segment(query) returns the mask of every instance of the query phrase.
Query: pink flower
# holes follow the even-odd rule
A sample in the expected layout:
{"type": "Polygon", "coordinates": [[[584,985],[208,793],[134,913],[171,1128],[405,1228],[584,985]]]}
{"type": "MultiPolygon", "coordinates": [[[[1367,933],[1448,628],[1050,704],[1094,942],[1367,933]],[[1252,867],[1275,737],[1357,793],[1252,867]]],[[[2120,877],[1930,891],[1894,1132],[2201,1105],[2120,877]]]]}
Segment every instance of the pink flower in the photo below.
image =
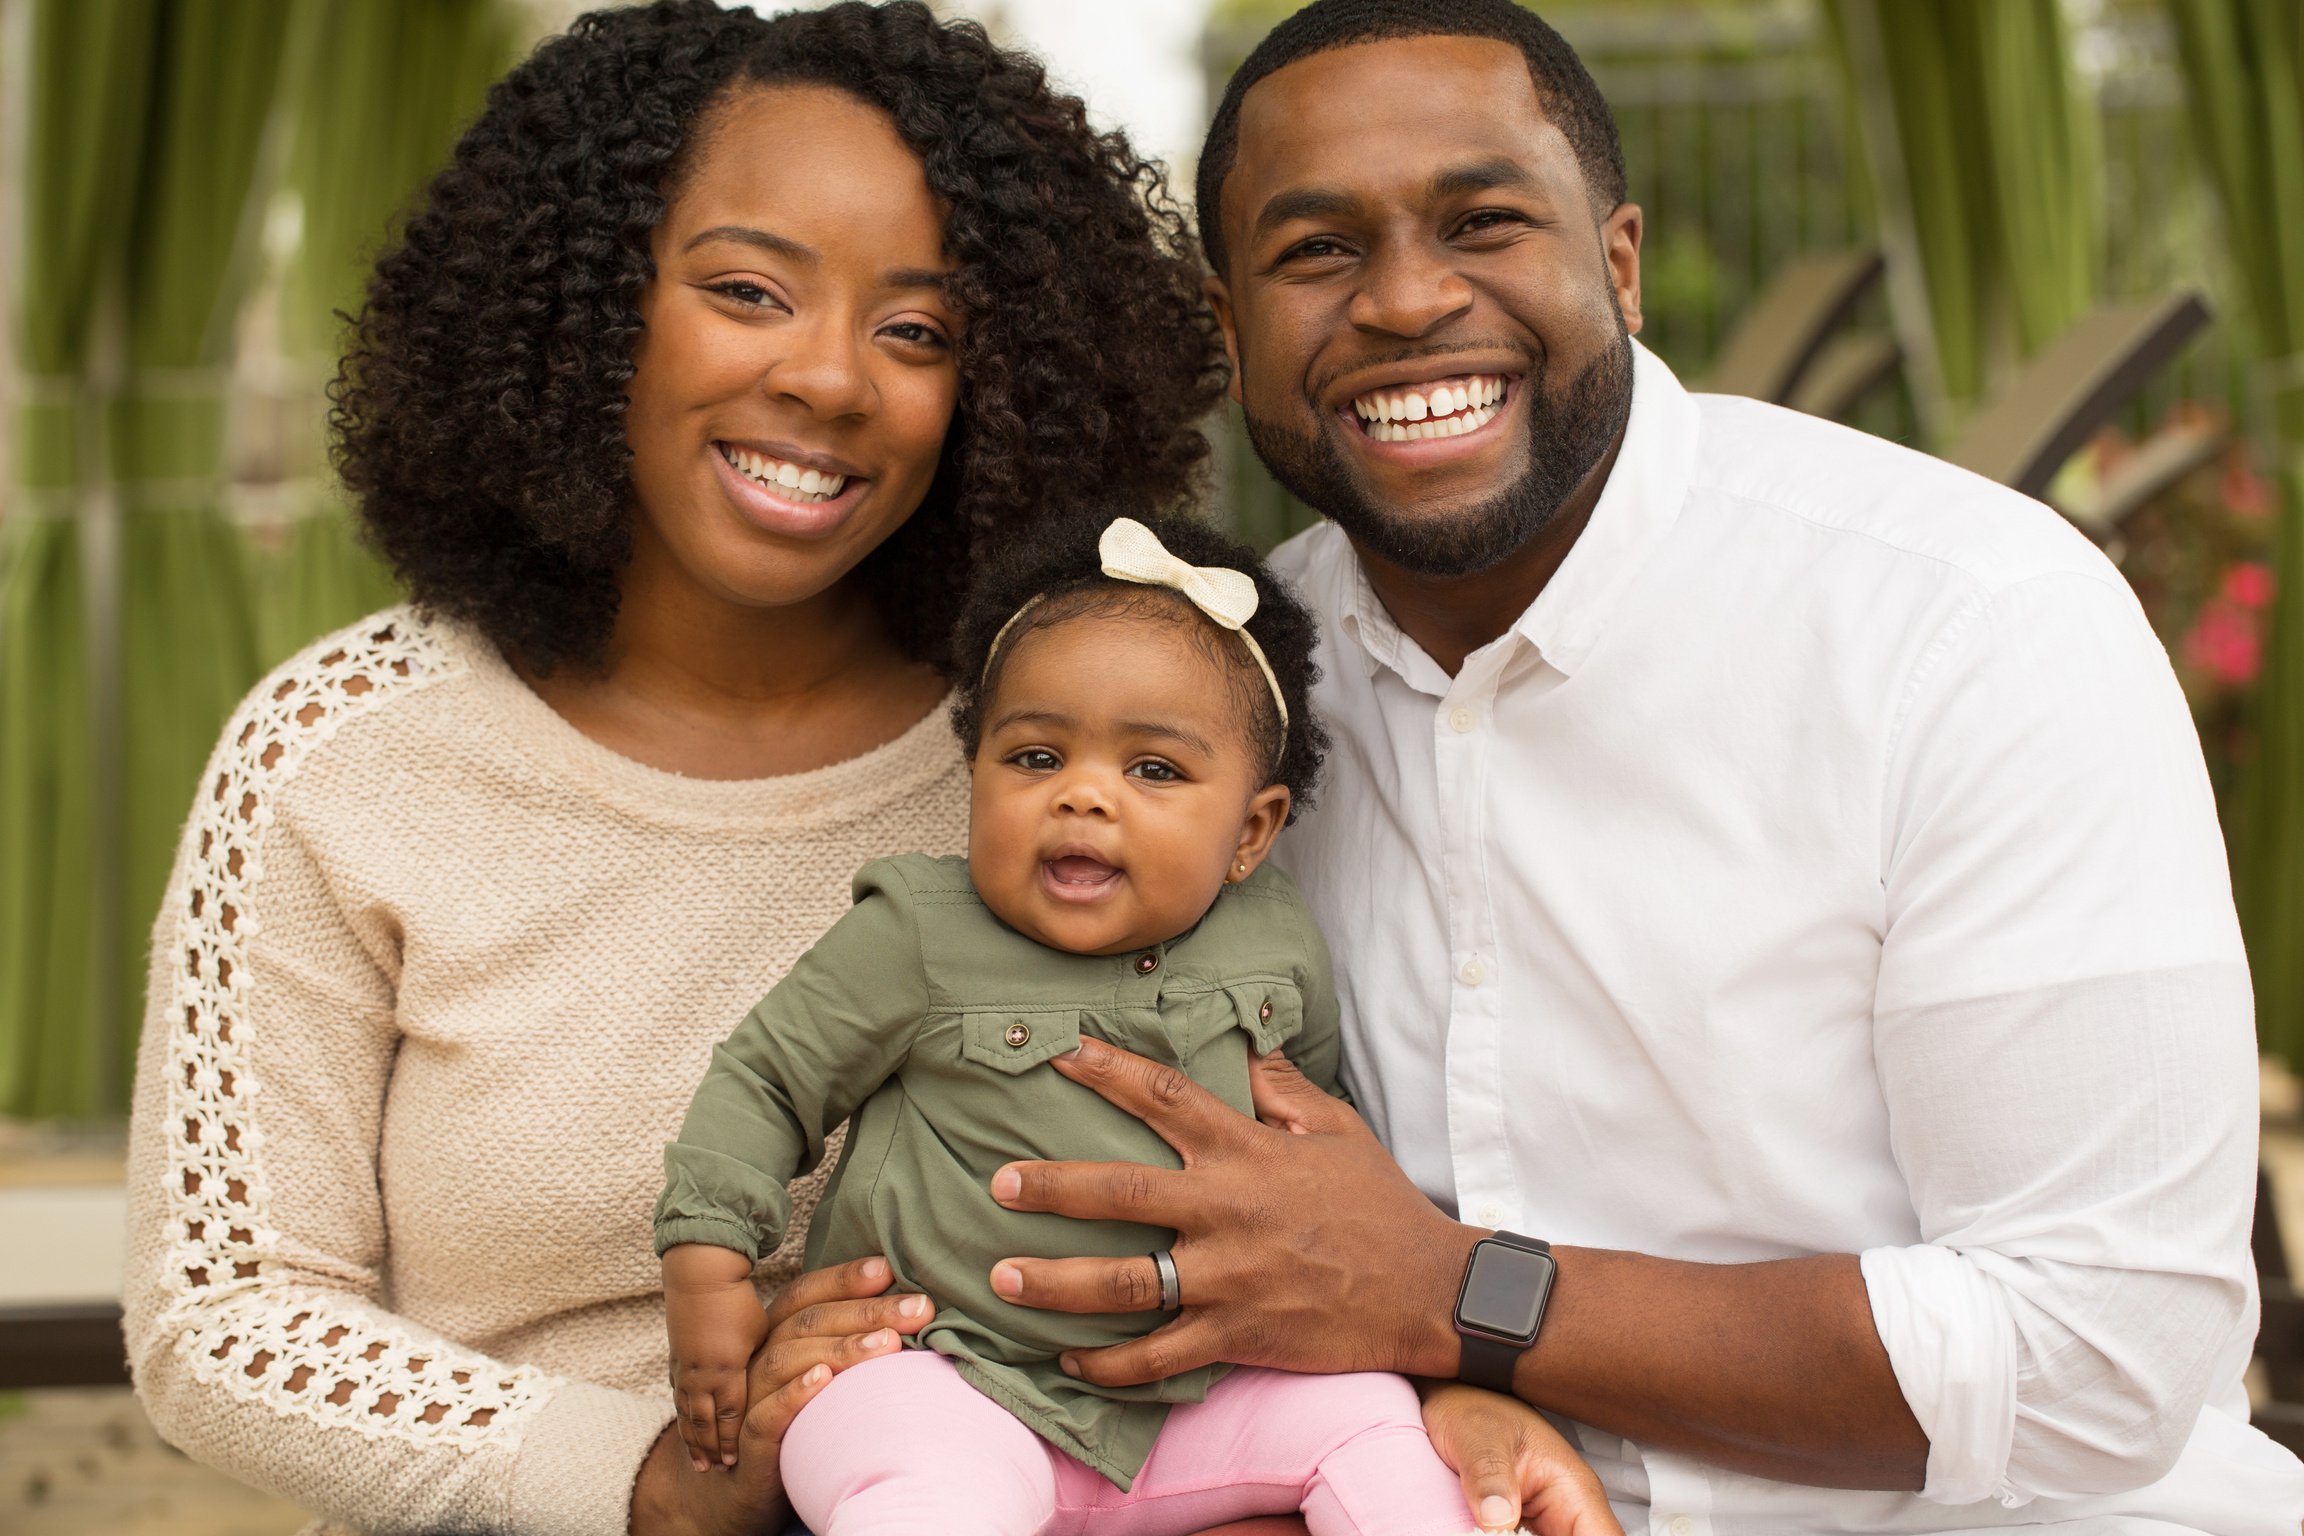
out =
{"type": "Polygon", "coordinates": [[[2266,481],[2243,462],[2236,460],[2230,464],[2222,478],[2221,490],[2223,499],[2228,508],[2238,515],[2255,518],[2265,515],[2270,508],[2270,492],[2266,481]]]}
{"type": "Polygon", "coordinates": [[[2205,605],[2182,643],[2187,663],[2222,686],[2239,687],[2253,682],[2261,669],[2262,645],[2254,613],[2219,598],[2205,605]]]}
{"type": "Polygon", "coordinates": [[[2225,571],[2221,584],[2221,593],[2224,598],[2246,609],[2261,609],[2270,603],[2275,589],[2273,572],[2268,564],[2258,561],[2238,562],[2225,571]]]}

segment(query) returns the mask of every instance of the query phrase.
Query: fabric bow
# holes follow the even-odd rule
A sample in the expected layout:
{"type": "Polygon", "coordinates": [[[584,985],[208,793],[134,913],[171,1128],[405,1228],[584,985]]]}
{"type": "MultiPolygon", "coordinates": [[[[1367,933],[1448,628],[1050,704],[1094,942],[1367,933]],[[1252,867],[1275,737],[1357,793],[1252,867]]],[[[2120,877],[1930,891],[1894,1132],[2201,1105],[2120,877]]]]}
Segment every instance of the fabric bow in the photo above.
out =
{"type": "Polygon", "coordinates": [[[1252,576],[1230,567],[1197,567],[1172,554],[1150,528],[1129,517],[1116,518],[1101,535],[1098,548],[1103,573],[1117,580],[1167,588],[1179,593],[1219,626],[1238,634],[1270,687],[1284,731],[1289,727],[1289,711],[1281,687],[1259,643],[1245,626],[1258,610],[1260,599],[1252,576]]]}
{"type": "Polygon", "coordinates": [[[1116,518],[1101,535],[1098,548],[1104,574],[1122,581],[1169,588],[1183,595],[1219,626],[1241,632],[1259,608],[1259,596],[1252,578],[1244,572],[1226,567],[1195,567],[1170,552],[1151,529],[1132,518],[1116,518]]]}

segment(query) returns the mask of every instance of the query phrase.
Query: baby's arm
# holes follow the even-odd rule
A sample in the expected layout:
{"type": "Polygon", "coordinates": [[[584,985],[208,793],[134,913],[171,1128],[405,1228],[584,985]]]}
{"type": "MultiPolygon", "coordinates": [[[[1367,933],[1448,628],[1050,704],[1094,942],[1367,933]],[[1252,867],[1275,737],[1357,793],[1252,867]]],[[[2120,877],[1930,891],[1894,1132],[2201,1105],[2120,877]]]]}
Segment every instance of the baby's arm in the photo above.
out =
{"type": "Polygon", "coordinates": [[[1283,1048],[1290,1062],[1312,1082],[1330,1095],[1350,1102],[1350,1096],[1340,1080],[1341,1046],[1340,1007],[1325,939],[1308,909],[1299,908],[1304,950],[1303,1022],[1299,1034],[1283,1048]]]}
{"type": "Polygon", "coordinates": [[[666,1181],[655,1213],[655,1244],[662,1259],[673,1377],[683,1438],[699,1464],[732,1464],[746,1405],[746,1368],[768,1334],[765,1313],[751,1282],[752,1267],[779,1242],[791,1216],[786,1182],[820,1162],[828,1136],[902,1061],[928,1003],[909,891],[887,864],[874,864],[858,877],[856,902],[719,1047],[693,1099],[677,1140],[665,1149],[666,1181]]]}
{"type": "Polygon", "coordinates": [[[1541,1414],[1521,1400],[1461,1384],[1442,1383],[1425,1386],[1423,1417],[1435,1451],[1462,1479],[1465,1495],[1482,1531],[1528,1530],[1538,1536],[1623,1536],[1595,1472],[1541,1414]]]}
{"type": "Polygon", "coordinates": [[[747,1404],[747,1374],[750,1360],[768,1337],[767,1315],[752,1284],[753,1260],[733,1250],[697,1243],[680,1243],[666,1250],[661,1258],[677,1423],[696,1470],[705,1471],[715,1462],[733,1467],[747,1404]]]}

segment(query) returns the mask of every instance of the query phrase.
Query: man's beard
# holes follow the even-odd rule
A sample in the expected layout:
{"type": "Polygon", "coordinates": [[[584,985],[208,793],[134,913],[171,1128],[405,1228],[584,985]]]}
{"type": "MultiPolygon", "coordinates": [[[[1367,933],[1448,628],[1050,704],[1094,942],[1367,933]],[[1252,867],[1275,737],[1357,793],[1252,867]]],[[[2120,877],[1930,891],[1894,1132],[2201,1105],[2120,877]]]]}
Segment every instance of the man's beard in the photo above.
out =
{"type": "Polygon", "coordinates": [[[1486,502],[1447,516],[1406,516],[1369,499],[1340,448],[1321,430],[1302,435],[1246,411],[1246,425],[1252,448],[1276,480],[1298,499],[1334,521],[1365,551],[1414,574],[1439,577],[1470,575],[1498,564],[1552,522],[1566,499],[1611,449],[1629,414],[1633,373],[1631,344],[1618,309],[1616,338],[1556,395],[1548,386],[1549,355],[1519,385],[1527,427],[1528,468],[1486,502]]]}

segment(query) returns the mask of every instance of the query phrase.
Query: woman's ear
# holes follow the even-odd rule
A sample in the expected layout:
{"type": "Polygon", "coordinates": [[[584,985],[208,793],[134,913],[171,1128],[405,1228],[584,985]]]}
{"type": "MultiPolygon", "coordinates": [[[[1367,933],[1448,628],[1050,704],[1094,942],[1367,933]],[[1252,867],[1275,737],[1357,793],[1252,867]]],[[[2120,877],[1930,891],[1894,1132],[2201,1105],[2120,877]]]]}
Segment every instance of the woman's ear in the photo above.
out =
{"type": "Polygon", "coordinates": [[[1252,874],[1266,858],[1277,835],[1286,823],[1292,799],[1290,790],[1284,785],[1275,784],[1258,791],[1249,803],[1232,860],[1225,877],[1227,883],[1237,883],[1252,874]]]}

